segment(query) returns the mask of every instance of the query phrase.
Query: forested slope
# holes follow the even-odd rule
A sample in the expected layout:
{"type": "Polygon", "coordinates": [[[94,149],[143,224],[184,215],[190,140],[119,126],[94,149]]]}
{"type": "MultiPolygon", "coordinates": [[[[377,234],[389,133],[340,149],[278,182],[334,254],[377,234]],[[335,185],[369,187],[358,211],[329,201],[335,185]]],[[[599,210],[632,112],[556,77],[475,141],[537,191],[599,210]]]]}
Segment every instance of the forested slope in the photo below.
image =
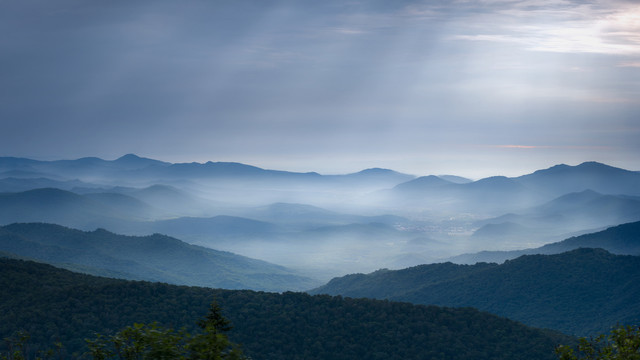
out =
{"type": "Polygon", "coordinates": [[[551,328],[570,334],[585,335],[605,332],[618,323],[640,323],[640,257],[613,255],[601,249],[579,249],[556,255],[528,255],[500,264],[455,265],[450,263],[425,265],[394,271],[378,271],[367,275],[359,274],[333,279],[326,285],[312,291],[313,294],[325,294],[386,299],[444,306],[469,306],[510,318],[532,326],[551,328]]]}
{"type": "Polygon", "coordinates": [[[214,298],[235,328],[229,333],[230,340],[243,344],[244,351],[254,359],[535,359],[554,359],[554,346],[571,340],[558,334],[526,327],[516,322],[469,308],[457,309],[415,305],[395,302],[311,295],[300,293],[271,293],[223,290],[101,278],[74,273],[42,264],[20,260],[0,259],[0,336],[5,337],[22,328],[32,335],[32,350],[59,340],[65,345],[68,353],[82,353],[85,338],[93,336],[94,332],[108,334],[133,323],[158,321],[160,325],[173,327],[192,326],[206,313],[209,304],[214,298]]]}
{"type": "Polygon", "coordinates": [[[188,244],[175,238],[159,234],[144,236],[128,236],[120,235],[101,229],[93,231],[81,231],[53,224],[37,223],[20,223],[0,227],[0,250],[9,253],[92,275],[115,277],[124,279],[158,281],[183,285],[214,287],[233,289],[248,289],[270,291],[305,290],[317,285],[317,281],[301,275],[294,271],[281,266],[231,253],[188,244]]]}

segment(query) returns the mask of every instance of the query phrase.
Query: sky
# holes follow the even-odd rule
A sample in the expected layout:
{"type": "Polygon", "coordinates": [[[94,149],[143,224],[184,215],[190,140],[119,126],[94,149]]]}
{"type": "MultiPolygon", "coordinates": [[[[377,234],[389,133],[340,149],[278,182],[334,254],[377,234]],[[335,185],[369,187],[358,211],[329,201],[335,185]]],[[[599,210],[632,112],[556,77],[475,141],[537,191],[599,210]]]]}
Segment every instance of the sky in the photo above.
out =
{"type": "Polygon", "coordinates": [[[128,153],[171,162],[235,161],[272,169],[330,174],[349,173],[372,167],[388,168],[416,175],[453,174],[476,178],[495,175],[517,176],[561,163],[576,165],[585,161],[597,161],[632,170],[640,170],[640,5],[637,1],[507,0],[395,1],[227,0],[205,1],[147,0],[0,0],[0,141],[0,155],[50,160],[95,156],[111,160],[128,153]]]}

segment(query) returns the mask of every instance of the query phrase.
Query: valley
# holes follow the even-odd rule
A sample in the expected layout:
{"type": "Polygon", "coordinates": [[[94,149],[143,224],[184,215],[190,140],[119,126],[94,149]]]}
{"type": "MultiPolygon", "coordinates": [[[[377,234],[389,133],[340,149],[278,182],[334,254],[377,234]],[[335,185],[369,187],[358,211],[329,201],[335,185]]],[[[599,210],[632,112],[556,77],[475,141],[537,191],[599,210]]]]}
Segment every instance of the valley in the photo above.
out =
{"type": "Polygon", "coordinates": [[[347,175],[326,175],[268,170],[238,163],[169,163],[129,154],[111,161],[91,157],[74,160],[42,161],[20,158],[0,158],[0,224],[43,222],[91,232],[99,228],[121,235],[146,236],[156,233],[167,235],[189,243],[282,265],[322,281],[349,273],[374,271],[380,268],[398,269],[421,264],[445,261],[456,256],[484,251],[513,251],[533,248],[640,219],[640,173],[592,162],[574,166],[560,165],[518,177],[493,177],[477,180],[435,175],[417,177],[385,169],[370,169],[347,175]]]}

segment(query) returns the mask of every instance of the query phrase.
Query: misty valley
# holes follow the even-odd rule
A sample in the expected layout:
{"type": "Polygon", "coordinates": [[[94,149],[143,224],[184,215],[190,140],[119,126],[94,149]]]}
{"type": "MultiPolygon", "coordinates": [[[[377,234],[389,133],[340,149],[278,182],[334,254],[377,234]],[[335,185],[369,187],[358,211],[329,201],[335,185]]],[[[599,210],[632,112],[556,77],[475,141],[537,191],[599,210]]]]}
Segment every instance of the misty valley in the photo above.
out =
{"type": "Polygon", "coordinates": [[[136,322],[158,321],[176,327],[194,323],[213,295],[235,327],[229,338],[244,344],[246,353],[255,359],[374,358],[386,353],[386,358],[553,359],[555,345],[575,342],[575,337],[604,333],[617,324],[640,324],[640,173],[590,161],[575,166],[559,165],[517,177],[497,176],[474,180],[448,174],[417,176],[376,168],[339,176],[269,170],[239,163],[169,163],[129,154],[112,161],[95,158],[49,161],[7,157],[0,158],[0,252],[3,280],[1,335],[8,338],[18,327],[28,329],[36,343],[59,337],[71,344],[66,355],[78,357],[83,345],[77,338],[97,331],[108,332],[136,322]],[[450,345],[456,336],[472,338],[474,352],[454,344],[455,356],[439,348],[426,355],[423,348],[406,347],[402,356],[388,356],[392,342],[439,343],[435,337],[419,338],[439,331],[450,345]],[[44,327],[35,326],[31,315],[48,308],[44,327]],[[527,349],[504,331],[532,338],[527,349]],[[372,349],[363,344],[369,336],[381,337],[380,347],[372,349]],[[502,358],[486,343],[501,341],[502,358]],[[425,330],[418,320],[425,315],[434,329],[425,330]],[[331,340],[316,342],[333,331],[345,331],[331,340]],[[61,304],[38,308],[49,297],[61,304]],[[91,300],[81,287],[90,288],[98,297],[91,300]],[[122,314],[104,319],[94,311],[122,314]],[[384,335],[369,329],[392,326],[384,335]],[[341,330],[328,330],[338,322],[341,330]],[[478,328],[483,321],[489,328],[478,328]]]}

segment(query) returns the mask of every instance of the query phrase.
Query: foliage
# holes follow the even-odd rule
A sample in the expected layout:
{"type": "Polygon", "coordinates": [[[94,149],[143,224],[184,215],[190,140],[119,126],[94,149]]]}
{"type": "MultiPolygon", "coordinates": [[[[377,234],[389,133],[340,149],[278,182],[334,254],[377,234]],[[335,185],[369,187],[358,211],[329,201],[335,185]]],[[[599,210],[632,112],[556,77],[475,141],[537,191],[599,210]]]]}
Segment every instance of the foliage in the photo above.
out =
{"type": "MultiPolygon", "coordinates": [[[[247,359],[242,354],[237,345],[231,343],[225,333],[230,329],[229,322],[222,316],[220,307],[214,302],[210,307],[209,314],[198,322],[203,332],[192,335],[184,330],[176,331],[169,328],[162,328],[156,322],[149,325],[143,324],[134,324],[123,329],[111,336],[96,335],[95,339],[87,339],[88,351],[84,354],[94,360],[163,360],[190,359],[209,360],[240,360],[247,359]]],[[[30,358],[30,352],[28,348],[29,335],[23,331],[19,331],[14,338],[6,338],[5,342],[10,346],[5,355],[0,353],[0,360],[25,360],[30,358]]],[[[54,351],[48,351],[35,357],[39,360],[53,357],[54,351]]],[[[63,345],[57,344],[58,349],[63,345]]]]}
{"type": "Polygon", "coordinates": [[[560,360],[640,360],[640,327],[627,325],[614,328],[609,335],[602,334],[594,338],[593,337],[588,340],[584,338],[579,339],[579,343],[576,352],[573,347],[565,345],[558,347],[556,351],[560,360]]]}
{"type": "MultiPolygon", "coordinates": [[[[11,336],[3,339],[8,349],[5,353],[0,352],[0,360],[25,360],[30,358],[29,356],[31,352],[29,346],[29,341],[31,337],[27,332],[20,330],[11,336]]],[[[54,358],[61,359],[61,350],[63,346],[60,342],[54,343],[54,348],[50,348],[45,351],[38,351],[35,360],[54,359],[54,358]]]]}
{"type": "Polygon", "coordinates": [[[601,249],[579,249],[556,255],[531,255],[523,256],[500,265],[481,263],[473,265],[437,264],[423,265],[401,270],[380,271],[365,275],[351,275],[334,279],[324,286],[311,292],[335,295],[365,297],[444,306],[469,306],[513,319],[535,327],[548,328],[575,335],[584,336],[604,332],[614,323],[634,323],[640,320],[640,282],[629,280],[640,278],[640,256],[613,255],[601,249]]]}
{"type": "MultiPolygon", "coordinates": [[[[7,337],[17,329],[23,329],[31,334],[30,350],[33,354],[46,349],[54,340],[63,343],[62,358],[75,359],[88,350],[84,339],[93,338],[95,333],[111,334],[133,323],[157,324],[157,332],[169,328],[203,336],[191,338],[206,344],[206,335],[225,333],[230,342],[242,344],[243,353],[255,359],[325,360],[356,359],[468,359],[551,360],[555,358],[554,349],[557,344],[571,342],[570,338],[554,333],[531,328],[510,320],[469,308],[445,308],[379,300],[357,299],[289,292],[280,294],[250,291],[223,290],[101,278],[74,273],[42,264],[18,260],[0,259],[0,338],[7,337]],[[216,299],[226,318],[234,325],[232,329],[215,314],[207,318],[215,331],[205,331],[197,320],[211,308],[211,299],[216,299]]],[[[150,325],[133,331],[144,332],[153,330],[150,325]]],[[[171,332],[166,335],[182,336],[180,332],[171,332]]],[[[0,343],[0,353],[8,350],[0,343]]]]}
{"type": "Polygon", "coordinates": [[[122,359],[127,360],[163,360],[186,359],[231,360],[238,360],[245,359],[238,347],[230,342],[224,332],[230,330],[229,323],[222,315],[220,307],[214,302],[210,307],[209,314],[197,324],[204,330],[199,334],[192,335],[183,330],[177,332],[172,329],[160,328],[156,322],[149,325],[141,324],[135,324],[124,329],[112,336],[106,337],[99,335],[93,340],[87,340],[89,352],[94,360],[122,359]]]}
{"type": "Polygon", "coordinates": [[[187,351],[187,345],[185,341],[186,334],[177,333],[170,329],[164,329],[159,327],[155,322],[150,325],[136,324],[125,328],[109,338],[98,334],[95,340],[87,340],[89,352],[94,360],[118,359],[175,359],[184,358],[183,354],[187,351]]]}

